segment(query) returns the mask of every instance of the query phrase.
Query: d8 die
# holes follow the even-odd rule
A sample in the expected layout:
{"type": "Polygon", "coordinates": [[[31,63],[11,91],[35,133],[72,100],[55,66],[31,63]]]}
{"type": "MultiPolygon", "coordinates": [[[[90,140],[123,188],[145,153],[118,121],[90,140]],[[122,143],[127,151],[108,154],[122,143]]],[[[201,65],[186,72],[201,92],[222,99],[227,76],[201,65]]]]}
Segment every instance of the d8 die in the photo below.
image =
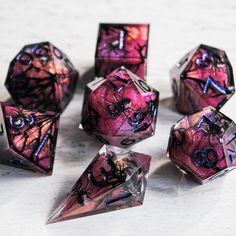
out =
{"type": "Polygon", "coordinates": [[[28,108],[40,110],[50,110],[60,112],[66,107],[73,95],[76,85],[78,77],[78,72],[64,53],[47,41],[42,43],[39,43],[25,46],[11,62],[5,85],[12,97],[14,101],[18,104],[28,108]]]}
{"type": "Polygon", "coordinates": [[[105,80],[101,78],[92,82],[87,85],[85,95],[82,114],[81,128],[88,132],[95,134],[103,143],[110,144],[116,146],[121,146],[125,147],[150,136],[154,134],[157,113],[159,93],[148,85],[147,85],[145,81],[141,79],[125,68],[121,67],[109,74],[105,80]]]}
{"type": "Polygon", "coordinates": [[[212,106],[217,109],[221,108],[224,104],[235,92],[233,74],[232,67],[227,57],[226,53],[222,50],[204,45],[200,45],[185,55],[172,69],[170,73],[172,84],[172,88],[177,109],[181,112],[187,114],[198,111],[208,106],[212,106]]]}
{"type": "Polygon", "coordinates": [[[104,77],[115,69],[121,66],[124,66],[143,79],[147,78],[146,77],[146,64],[148,48],[149,24],[100,24],[99,29],[97,45],[95,59],[95,75],[98,77],[104,77]]]}
{"type": "Polygon", "coordinates": [[[0,103],[0,163],[38,172],[44,173],[48,175],[52,174],[55,152],[57,138],[59,118],[59,113],[51,112],[42,113],[40,112],[24,109],[20,107],[10,105],[6,103],[0,103]]]}
{"type": "Polygon", "coordinates": [[[180,169],[194,177],[198,182],[203,183],[227,172],[236,167],[236,124],[226,116],[212,107],[208,107],[200,111],[191,115],[184,117],[171,128],[170,137],[167,152],[169,157],[176,165],[180,169]]]}

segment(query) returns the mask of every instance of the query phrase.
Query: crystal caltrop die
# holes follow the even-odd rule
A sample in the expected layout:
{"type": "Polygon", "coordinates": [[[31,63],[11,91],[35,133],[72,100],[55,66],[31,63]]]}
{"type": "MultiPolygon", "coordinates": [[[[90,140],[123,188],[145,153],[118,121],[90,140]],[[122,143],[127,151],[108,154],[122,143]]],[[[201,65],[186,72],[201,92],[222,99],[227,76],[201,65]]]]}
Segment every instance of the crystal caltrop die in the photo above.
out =
{"type": "Polygon", "coordinates": [[[143,79],[146,79],[147,67],[148,39],[149,41],[149,24],[100,24],[99,29],[96,52],[95,59],[95,75],[98,77],[104,77],[115,69],[121,66],[124,66],[143,79]]]}
{"type": "Polygon", "coordinates": [[[49,42],[38,43],[24,46],[22,49],[12,61],[10,65],[5,85],[11,95],[12,99],[18,104],[31,109],[43,110],[44,111],[50,110],[58,112],[62,112],[71,99],[75,90],[78,77],[78,72],[65,54],[49,42]]]}
{"type": "Polygon", "coordinates": [[[14,106],[1,102],[0,105],[0,163],[10,165],[21,168],[37,172],[44,173],[48,175],[52,174],[58,130],[59,114],[54,112],[41,113],[36,111],[27,110],[20,107],[14,106]]]}
{"type": "Polygon", "coordinates": [[[187,114],[198,111],[208,106],[212,106],[217,109],[221,108],[234,93],[235,91],[232,67],[227,57],[226,53],[222,50],[201,44],[188,53],[171,69],[170,73],[173,91],[177,109],[181,112],[187,114]]]}
{"type": "Polygon", "coordinates": [[[184,117],[171,128],[169,143],[167,152],[170,158],[180,170],[192,176],[201,183],[204,183],[231,170],[236,167],[236,124],[229,118],[212,107],[208,107],[196,113],[184,117]]]}
{"type": "Polygon", "coordinates": [[[111,146],[104,145],[80,177],[73,187],[71,191],[54,212],[49,219],[47,223],[52,223],[90,215],[141,205],[144,199],[146,184],[146,175],[149,170],[151,157],[148,155],[135,152],[111,146]]]}
{"type": "Polygon", "coordinates": [[[121,67],[114,71],[105,78],[107,79],[100,78],[88,84],[86,88],[82,113],[82,119],[80,127],[88,133],[94,134],[102,142],[106,144],[110,144],[115,146],[126,147],[151,136],[154,134],[158,108],[159,96],[159,92],[152,88],[143,80],[125,68],[121,67]]]}

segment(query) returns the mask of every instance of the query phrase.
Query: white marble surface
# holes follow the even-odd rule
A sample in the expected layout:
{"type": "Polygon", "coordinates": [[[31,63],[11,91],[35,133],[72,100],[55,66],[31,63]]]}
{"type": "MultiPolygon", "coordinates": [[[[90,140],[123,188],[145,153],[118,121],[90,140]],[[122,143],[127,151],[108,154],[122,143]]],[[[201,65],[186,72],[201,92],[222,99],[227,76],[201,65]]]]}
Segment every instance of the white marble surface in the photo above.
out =
{"type": "MultiPolygon", "coordinates": [[[[168,160],[165,155],[170,126],[181,116],[172,109],[170,98],[171,94],[168,73],[169,68],[186,52],[201,42],[225,49],[234,67],[236,63],[236,2],[232,0],[200,0],[196,1],[182,0],[148,0],[144,1],[132,0],[125,0],[114,1],[106,0],[90,1],[74,0],[60,1],[56,0],[20,1],[14,0],[10,1],[0,0],[0,100],[6,100],[9,96],[4,86],[4,82],[10,61],[24,44],[48,40],[67,53],[72,61],[80,71],[82,79],[73,100],[62,115],[57,150],[54,173],[51,177],[38,177],[33,173],[0,165],[0,236],[22,236],[44,236],[48,235],[59,236],[69,235],[128,236],[134,235],[141,236],[170,236],[174,235],[191,236],[199,235],[204,236],[236,236],[235,216],[236,208],[236,171],[205,185],[201,186],[178,172],[168,160]],[[151,22],[148,74],[148,81],[161,92],[160,107],[156,135],[132,147],[133,150],[149,153],[153,157],[144,206],[103,214],[78,219],[50,225],[45,225],[46,219],[56,206],[71,188],[100,146],[97,141],[80,132],[77,128],[80,120],[80,115],[84,82],[90,80],[92,75],[91,69],[93,65],[96,39],[99,22],[151,22]]],[[[236,95],[221,110],[236,121],[236,113],[235,109],[236,95]]]]}

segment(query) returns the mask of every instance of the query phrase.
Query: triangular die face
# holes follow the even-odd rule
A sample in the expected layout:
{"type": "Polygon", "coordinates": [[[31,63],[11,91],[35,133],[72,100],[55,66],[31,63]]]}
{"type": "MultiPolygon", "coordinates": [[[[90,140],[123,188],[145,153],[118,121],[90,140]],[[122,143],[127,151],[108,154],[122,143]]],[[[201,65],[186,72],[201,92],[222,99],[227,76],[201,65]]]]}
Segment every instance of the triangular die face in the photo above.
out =
{"type": "Polygon", "coordinates": [[[12,149],[12,155],[17,155],[22,156],[25,161],[27,160],[35,165],[35,169],[39,168],[44,172],[51,174],[53,167],[56,143],[58,130],[59,114],[52,112],[42,113],[38,112],[34,112],[17,107],[8,105],[2,103],[1,105],[5,121],[5,125],[9,144],[9,148],[12,149]]]}
{"type": "Polygon", "coordinates": [[[109,211],[119,209],[141,205],[144,197],[146,182],[145,176],[149,169],[150,161],[150,156],[121,149],[110,146],[104,146],[79,179],[73,188],[71,193],[69,195],[59,206],[49,219],[49,223],[61,221],[70,219],[109,211]]]}

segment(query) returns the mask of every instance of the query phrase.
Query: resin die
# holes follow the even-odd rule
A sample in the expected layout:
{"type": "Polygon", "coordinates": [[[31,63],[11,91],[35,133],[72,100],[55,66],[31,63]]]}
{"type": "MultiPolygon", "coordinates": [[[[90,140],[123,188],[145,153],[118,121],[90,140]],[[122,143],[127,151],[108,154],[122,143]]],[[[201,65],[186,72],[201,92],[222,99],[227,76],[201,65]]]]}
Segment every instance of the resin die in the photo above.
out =
{"type": "Polygon", "coordinates": [[[0,163],[17,167],[37,172],[40,172],[48,175],[52,174],[55,152],[58,131],[59,113],[51,112],[42,113],[24,109],[4,103],[0,103],[0,163]]]}
{"type": "Polygon", "coordinates": [[[233,74],[232,67],[227,57],[226,53],[222,50],[207,46],[202,44],[197,47],[188,53],[171,69],[170,74],[172,84],[172,88],[177,109],[180,113],[189,114],[198,111],[208,106],[212,106],[217,109],[221,108],[224,104],[235,92],[233,74]]]}
{"type": "Polygon", "coordinates": [[[50,110],[58,112],[62,112],[71,99],[75,90],[78,77],[78,72],[65,54],[49,42],[36,43],[38,44],[27,45],[22,49],[12,61],[10,65],[5,85],[11,95],[12,99],[18,104],[30,109],[45,110],[50,110]]]}
{"type": "Polygon", "coordinates": [[[102,148],[80,177],[66,198],[62,201],[47,222],[52,223],[90,215],[141,205],[144,199],[146,184],[146,178],[145,176],[149,170],[151,157],[147,155],[126,150],[115,147],[105,145],[102,148]]]}
{"type": "Polygon", "coordinates": [[[157,116],[159,92],[153,89],[144,81],[125,68],[121,67],[109,74],[106,79],[100,78],[88,84],[86,88],[82,113],[82,119],[80,128],[90,133],[95,134],[98,139],[104,143],[116,146],[126,147],[150,136],[154,134],[156,120],[157,116]]]}
{"type": "Polygon", "coordinates": [[[170,137],[167,152],[170,159],[180,169],[184,172],[194,177],[199,183],[204,183],[235,168],[236,164],[236,124],[226,116],[212,107],[208,107],[196,113],[184,117],[171,128],[170,137]]]}
{"type": "Polygon", "coordinates": [[[121,66],[124,66],[143,79],[146,79],[147,63],[148,41],[149,35],[149,24],[100,24],[99,29],[96,52],[95,59],[95,76],[100,77],[104,77],[115,69],[121,66]]]}

